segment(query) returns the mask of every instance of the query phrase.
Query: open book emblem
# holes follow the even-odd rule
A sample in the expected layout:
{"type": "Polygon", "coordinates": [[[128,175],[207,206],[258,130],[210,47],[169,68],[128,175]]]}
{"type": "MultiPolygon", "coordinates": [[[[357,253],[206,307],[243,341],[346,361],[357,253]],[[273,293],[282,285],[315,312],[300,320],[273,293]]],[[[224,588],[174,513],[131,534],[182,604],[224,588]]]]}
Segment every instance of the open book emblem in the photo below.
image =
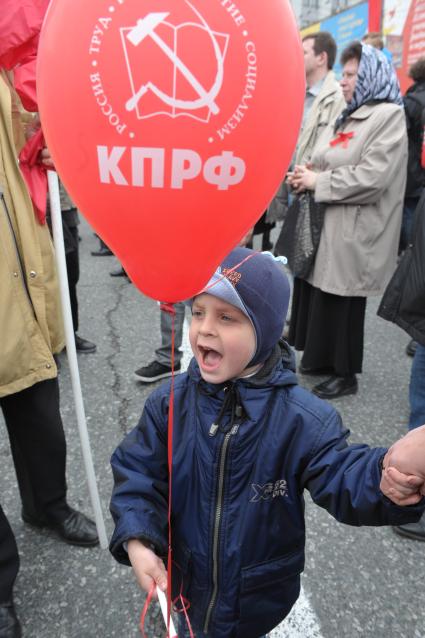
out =
{"type": "Polygon", "coordinates": [[[120,28],[121,36],[132,93],[125,105],[128,112],[135,111],[139,120],[159,115],[167,115],[171,117],[187,116],[207,124],[212,114],[217,115],[220,109],[216,101],[222,87],[224,76],[224,62],[230,35],[213,31],[202,16],[192,4],[185,0],[187,4],[198,19],[175,25],[168,21],[170,12],[152,12],[139,19],[135,26],[120,28]],[[152,69],[156,69],[157,78],[151,77],[152,69]]]}

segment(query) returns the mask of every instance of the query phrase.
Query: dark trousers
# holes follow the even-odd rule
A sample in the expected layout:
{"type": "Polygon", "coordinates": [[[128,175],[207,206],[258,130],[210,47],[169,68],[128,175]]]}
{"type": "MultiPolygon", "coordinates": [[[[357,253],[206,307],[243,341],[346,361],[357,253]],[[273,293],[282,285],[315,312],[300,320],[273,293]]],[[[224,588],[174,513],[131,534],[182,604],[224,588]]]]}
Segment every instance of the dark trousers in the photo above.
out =
{"type": "MultiPolygon", "coordinates": [[[[68,241],[66,243],[66,262],[71,308],[73,322],[74,332],[78,332],[79,324],[78,302],[77,293],[77,284],[79,280],[80,271],[79,264],[79,251],[78,226],[67,226],[68,241]]],[[[67,224],[64,220],[64,226],[67,224]]]]}
{"type": "Polygon", "coordinates": [[[57,378],[40,382],[20,392],[1,398],[0,403],[3,412],[10,441],[11,448],[23,509],[29,516],[54,523],[64,520],[69,513],[66,497],[67,486],[65,477],[66,461],[66,442],[59,407],[59,388],[57,378]]]}
{"type": "MultiPolygon", "coordinates": [[[[59,388],[57,378],[40,382],[20,392],[1,398],[0,402],[9,436],[13,460],[17,477],[23,511],[31,517],[43,522],[58,522],[64,520],[69,514],[70,510],[66,500],[66,444],[59,406],[59,388]]],[[[0,506],[0,603],[11,597],[13,585],[19,566],[18,554],[13,533],[3,511],[0,506]]]]}
{"type": "Polygon", "coordinates": [[[12,597],[13,587],[19,568],[19,556],[15,538],[9,523],[3,510],[0,505],[0,604],[9,601],[12,597]]]}

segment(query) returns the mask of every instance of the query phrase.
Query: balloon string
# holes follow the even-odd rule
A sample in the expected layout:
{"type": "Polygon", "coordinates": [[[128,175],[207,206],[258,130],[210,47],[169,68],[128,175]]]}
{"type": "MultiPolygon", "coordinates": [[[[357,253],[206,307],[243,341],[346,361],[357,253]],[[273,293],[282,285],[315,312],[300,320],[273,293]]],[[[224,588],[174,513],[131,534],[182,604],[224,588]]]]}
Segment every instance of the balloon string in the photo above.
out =
{"type": "MultiPolygon", "coordinates": [[[[183,579],[181,582],[179,595],[172,601],[173,609],[176,613],[184,613],[185,618],[189,632],[190,638],[195,638],[187,611],[190,607],[190,601],[184,597],[182,593],[183,587],[183,579]],[[179,609],[177,606],[178,602],[182,605],[179,609]]],[[[144,638],[147,638],[144,630],[145,626],[147,613],[156,588],[156,583],[153,581],[145,601],[140,620],[140,632],[144,638]]]]}
{"type": "Polygon", "coordinates": [[[165,303],[160,303],[161,310],[170,314],[172,318],[171,345],[171,381],[168,416],[168,464],[169,482],[168,505],[168,548],[167,571],[167,637],[169,638],[170,634],[170,621],[172,597],[172,539],[171,516],[172,490],[172,474],[173,440],[173,419],[174,397],[175,365],[175,316],[176,312],[173,304],[165,303]]]}
{"type": "Polygon", "coordinates": [[[155,581],[153,581],[147,597],[141,614],[140,623],[140,633],[142,634],[143,638],[147,638],[144,630],[147,612],[154,593],[156,586],[156,585],[155,581]]]}
{"type": "Polygon", "coordinates": [[[161,311],[169,313],[172,317],[171,344],[171,369],[172,373],[171,378],[170,397],[168,419],[168,463],[169,479],[168,512],[168,548],[167,571],[167,638],[170,638],[170,616],[172,605],[176,612],[180,613],[184,613],[189,632],[190,638],[195,638],[187,612],[187,610],[190,606],[190,602],[182,596],[183,582],[181,582],[179,595],[176,599],[172,600],[172,531],[171,521],[172,505],[172,474],[173,440],[174,389],[175,373],[175,320],[176,312],[174,304],[164,303],[160,304],[161,311]],[[181,604],[181,609],[176,609],[175,604],[178,600],[181,604]]]}
{"type": "Polygon", "coordinates": [[[190,606],[190,602],[182,596],[182,594],[180,590],[179,599],[182,605],[182,609],[178,610],[180,614],[181,613],[183,612],[185,617],[186,622],[189,632],[190,638],[195,638],[193,632],[192,628],[187,611],[187,610],[190,606]]]}

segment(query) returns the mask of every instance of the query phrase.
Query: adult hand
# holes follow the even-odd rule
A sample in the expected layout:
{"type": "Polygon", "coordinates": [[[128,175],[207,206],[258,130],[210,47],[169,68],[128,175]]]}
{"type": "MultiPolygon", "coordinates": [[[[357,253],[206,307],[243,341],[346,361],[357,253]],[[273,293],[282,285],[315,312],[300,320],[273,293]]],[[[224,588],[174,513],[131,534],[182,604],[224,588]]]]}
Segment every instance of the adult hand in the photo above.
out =
{"type": "Polygon", "coordinates": [[[383,467],[394,467],[400,472],[410,475],[414,475],[423,481],[420,492],[425,496],[425,425],[412,430],[407,434],[391,446],[384,458],[383,467]]]}
{"type": "Polygon", "coordinates": [[[49,170],[55,170],[55,167],[48,148],[46,147],[41,150],[39,155],[41,163],[49,170]]]}
{"type": "Polygon", "coordinates": [[[148,547],[141,541],[136,539],[129,540],[127,549],[129,558],[139,584],[144,591],[149,592],[153,582],[164,592],[167,587],[167,573],[163,561],[148,547]]]}
{"type": "Polygon", "coordinates": [[[383,470],[380,486],[381,491],[392,501],[398,505],[406,506],[416,504],[421,500],[422,496],[420,491],[424,483],[421,478],[413,475],[407,475],[398,471],[395,467],[389,466],[383,470]]]}
{"type": "Polygon", "coordinates": [[[317,173],[312,170],[306,166],[295,166],[294,173],[288,173],[288,181],[293,189],[298,193],[306,190],[310,190],[314,191],[316,186],[317,177],[317,173]]]}

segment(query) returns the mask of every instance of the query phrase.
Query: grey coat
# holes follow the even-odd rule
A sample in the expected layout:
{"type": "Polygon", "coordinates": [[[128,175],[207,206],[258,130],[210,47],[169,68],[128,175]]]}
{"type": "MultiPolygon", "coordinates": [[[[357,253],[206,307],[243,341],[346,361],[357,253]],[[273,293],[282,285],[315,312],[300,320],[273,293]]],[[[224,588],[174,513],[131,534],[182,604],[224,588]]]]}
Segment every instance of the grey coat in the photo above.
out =
{"type": "Polygon", "coordinates": [[[402,206],[406,180],[407,150],[407,137],[403,108],[391,103],[379,103],[360,107],[348,117],[342,128],[343,133],[353,132],[353,136],[344,147],[343,143],[329,145],[333,135],[321,140],[312,157],[314,170],[319,171],[315,192],[315,201],[327,203],[322,233],[314,267],[308,282],[325,292],[343,296],[369,296],[382,294],[395,269],[402,214],[402,206]]]}

